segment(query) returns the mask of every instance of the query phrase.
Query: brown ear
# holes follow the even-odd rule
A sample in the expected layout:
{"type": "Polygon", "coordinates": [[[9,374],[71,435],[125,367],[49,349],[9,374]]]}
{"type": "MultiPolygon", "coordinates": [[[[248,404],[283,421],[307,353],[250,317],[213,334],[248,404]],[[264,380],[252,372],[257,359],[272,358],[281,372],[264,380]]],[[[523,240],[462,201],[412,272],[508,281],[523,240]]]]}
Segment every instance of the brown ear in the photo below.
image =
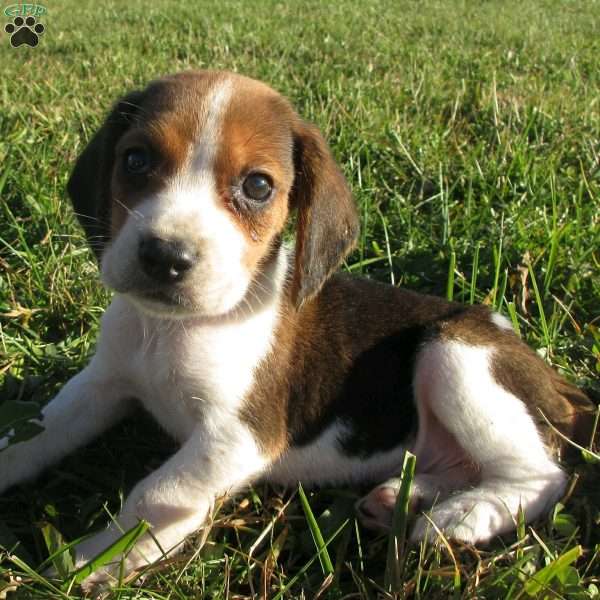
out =
{"type": "Polygon", "coordinates": [[[135,91],[122,98],[114,107],[102,126],[93,137],[78,159],[67,184],[67,190],[79,221],[83,228],[91,248],[99,262],[104,247],[110,237],[110,199],[111,177],[115,155],[115,147],[119,139],[129,127],[143,97],[143,92],[135,91]]]}
{"type": "Polygon", "coordinates": [[[297,208],[297,227],[294,276],[292,291],[292,297],[297,307],[316,294],[330,275],[334,272],[355,244],[359,231],[358,214],[348,185],[318,129],[311,125],[300,123],[296,129],[294,137],[294,160],[296,173],[291,195],[293,207],[297,208]]]}

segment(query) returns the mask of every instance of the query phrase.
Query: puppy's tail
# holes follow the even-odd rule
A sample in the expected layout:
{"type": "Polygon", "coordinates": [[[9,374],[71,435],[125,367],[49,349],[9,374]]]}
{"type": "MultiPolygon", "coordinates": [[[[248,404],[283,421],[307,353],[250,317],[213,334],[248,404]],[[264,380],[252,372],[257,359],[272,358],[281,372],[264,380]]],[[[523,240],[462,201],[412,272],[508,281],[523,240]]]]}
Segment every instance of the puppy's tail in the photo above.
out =
{"type": "MultiPolygon", "coordinates": [[[[553,371],[552,376],[552,386],[556,394],[556,401],[549,404],[555,409],[547,417],[558,431],[571,441],[587,449],[592,441],[597,448],[599,433],[594,430],[598,407],[583,390],[570,383],[553,371]]],[[[551,444],[558,451],[561,458],[570,462],[580,457],[580,451],[565,440],[552,429],[549,433],[551,444]]]]}

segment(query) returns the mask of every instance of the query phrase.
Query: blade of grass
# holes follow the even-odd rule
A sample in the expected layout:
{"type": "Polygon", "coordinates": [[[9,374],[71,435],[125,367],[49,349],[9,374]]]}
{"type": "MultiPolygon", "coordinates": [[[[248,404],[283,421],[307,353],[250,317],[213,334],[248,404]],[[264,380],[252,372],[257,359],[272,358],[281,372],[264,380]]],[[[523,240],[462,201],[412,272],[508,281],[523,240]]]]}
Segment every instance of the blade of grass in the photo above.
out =
{"type": "Polygon", "coordinates": [[[406,538],[410,493],[414,477],[416,461],[416,456],[406,451],[404,457],[401,478],[401,483],[394,510],[391,529],[388,541],[387,559],[384,580],[384,588],[391,592],[400,592],[402,584],[402,565],[406,538]]]}
{"type": "Polygon", "coordinates": [[[8,558],[33,580],[42,585],[42,586],[51,590],[62,598],[69,599],[68,595],[48,581],[45,577],[38,573],[16,555],[12,555],[8,558]]]}
{"type": "Polygon", "coordinates": [[[319,558],[323,572],[326,576],[334,573],[334,568],[323,538],[320,528],[311,508],[302,486],[300,483],[298,489],[301,503],[313,540],[317,549],[319,558]]]}
{"type": "Polygon", "coordinates": [[[471,280],[470,285],[469,304],[474,304],[475,300],[476,285],[477,281],[479,265],[478,267],[479,260],[480,244],[481,243],[477,242],[474,253],[473,258],[471,280]]]}
{"type": "Polygon", "coordinates": [[[493,288],[492,289],[491,304],[494,308],[496,305],[496,301],[498,293],[498,287],[502,262],[503,241],[504,225],[504,212],[501,217],[501,225],[500,223],[501,232],[497,248],[495,247],[493,252],[495,267],[493,288]]]}
{"type": "Polygon", "coordinates": [[[323,545],[323,549],[318,551],[319,552],[303,565],[294,576],[289,580],[285,586],[283,586],[276,596],[274,596],[273,600],[278,600],[284,596],[284,593],[288,591],[302,576],[307,570],[321,555],[323,551],[327,551],[327,548],[330,544],[348,524],[349,520],[345,520],[338,528],[328,539],[323,545]]]}
{"type": "Polygon", "coordinates": [[[583,554],[582,547],[579,545],[572,548],[558,557],[548,565],[532,576],[530,580],[525,583],[524,590],[529,596],[538,596],[548,585],[555,577],[559,576],[561,572],[579,558],[583,554]]]}
{"type": "Polygon", "coordinates": [[[529,264],[528,268],[537,305],[543,334],[546,348],[550,353],[550,336],[544,308],[535,275],[531,264],[529,264]]]}
{"type": "Polygon", "coordinates": [[[384,233],[386,248],[386,256],[388,261],[390,273],[390,281],[391,285],[395,285],[395,280],[393,264],[392,256],[389,237],[388,230],[387,220],[378,207],[377,212],[381,221],[384,233]]]}
{"type": "Polygon", "coordinates": [[[450,244],[451,249],[449,266],[448,269],[447,282],[446,293],[447,299],[451,301],[453,300],[454,292],[455,268],[456,268],[456,253],[450,244]]]}
{"type": "Polygon", "coordinates": [[[508,313],[515,331],[519,336],[521,335],[520,328],[517,316],[516,308],[514,303],[515,302],[511,301],[507,303],[507,307],[508,313]]]}
{"type": "Polygon", "coordinates": [[[523,543],[526,537],[526,526],[525,515],[521,503],[519,503],[517,515],[517,537],[519,544],[516,550],[516,559],[520,560],[524,557],[523,543]]]}
{"type": "Polygon", "coordinates": [[[508,280],[508,269],[505,269],[503,275],[502,282],[497,299],[496,307],[495,307],[498,312],[501,312],[501,307],[505,300],[505,296],[508,280]]]}
{"type": "Polygon", "coordinates": [[[117,556],[127,554],[141,536],[147,532],[150,524],[142,519],[139,523],[127,531],[117,540],[107,548],[89,561],[75,572],[63,587],[67,587],[73,583],[78,584],[101,567],[110,562],[117,556]]]}
{"type": "Polygon", "coordinates": [[[549,180],[551,194],[552,210],[552,226],[550,248],[544,281],[543,290],[544,288],[544,298],[548,295],[551,284],[553,280],[553,274],[558,252],[559,243],[563,232],[558,227],[557,201],[556,192],[556,181],[554,175],[549,180]]]}
{"type": "Polygon", "coordinates": [[[47,549],[52,558],[51,561],[53,566],[61,579],[65,579],[74,568],[73,560],[69,551],[70,545],[66,544],[60,532],[50,523],[46,523],[41,529],[43,538],[47,549]]]}

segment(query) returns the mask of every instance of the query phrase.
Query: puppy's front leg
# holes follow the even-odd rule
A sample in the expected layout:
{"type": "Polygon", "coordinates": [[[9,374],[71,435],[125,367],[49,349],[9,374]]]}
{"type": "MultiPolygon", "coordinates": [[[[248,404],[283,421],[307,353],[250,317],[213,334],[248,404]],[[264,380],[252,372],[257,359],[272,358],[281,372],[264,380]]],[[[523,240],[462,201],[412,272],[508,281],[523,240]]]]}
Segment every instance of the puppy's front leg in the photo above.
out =
{"type": "MultiPolygon", "coordinates": [[[[263,471],[269,460],[261,453],[249,431],[239,423],[229,423],[217,429],[198,426],[179,451],[156,471],[136,485],[127,499],[122,511],[106,530],[88,539],[77,547],[76,565],[81,566],[119,538],[125,530],[129,529],[143,519],[150,523],[152,534],[142,537],[124,561],[125,572],[147,565],[167,554],[179,551],[185,537],[201,527],[215,498],[238,487],[263,471]]],[[[103,583],[113,583],[120,568],[117,562],[108,566],[90,576],[83,584],[88,587],[103,583]]]]}
{"type": "Polygon", "coordinates": [[[45,467],[56,462],[71,451],[83,445],[125,415],[132,402],[127,396],[125,386],[110,378],[111,374],[104,369],[102,361],[96,355],[85,369],[70,380],[53,400],[42,410],[44,430],[33,438],[27,441],[8,446],[8,438],[0,439],[0,493],[17,483],[33,478],[45,467]]]}

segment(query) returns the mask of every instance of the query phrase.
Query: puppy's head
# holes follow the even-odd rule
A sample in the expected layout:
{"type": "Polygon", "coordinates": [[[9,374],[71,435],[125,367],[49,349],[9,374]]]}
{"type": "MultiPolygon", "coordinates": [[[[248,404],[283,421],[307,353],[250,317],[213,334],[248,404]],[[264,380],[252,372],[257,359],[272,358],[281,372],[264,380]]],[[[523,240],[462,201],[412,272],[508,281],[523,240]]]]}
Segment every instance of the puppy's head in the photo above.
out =
{"type": "Polygon", "coordinates": [[[109,287],[127,295],[146,311],[163,316],[217,316],[229,313],[244,301],[275,261],[289,212],[297,209],[297,237],[291,295],[298,306],[318,292],[325,280],[336,269],[355,241],[358,230],[357,215],[348,187],[319,132],[298,117],[286,100],[262,83],[230,73],[199,71],[178,74],[152,82],[145,90],[131,93],[119,101],[77,161],[67,190],[100,264],[103,280],[109,287]]]}

